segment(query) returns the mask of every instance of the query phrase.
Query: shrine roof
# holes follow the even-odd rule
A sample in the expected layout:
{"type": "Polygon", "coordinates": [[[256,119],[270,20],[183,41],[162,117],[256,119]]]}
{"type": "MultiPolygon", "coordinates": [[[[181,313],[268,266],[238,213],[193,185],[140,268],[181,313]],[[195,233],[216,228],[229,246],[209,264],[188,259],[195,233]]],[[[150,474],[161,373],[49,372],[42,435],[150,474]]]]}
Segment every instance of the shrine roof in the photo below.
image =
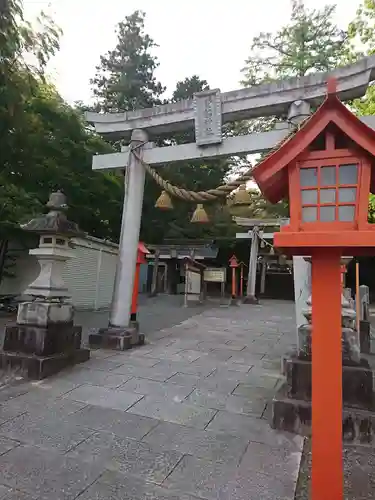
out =
{"type": "MultiPolygon", "coordinates": [[[[275,203],[288,197],[288,165],[307,149],[314,140],[332,123],[364,151],[374,157],[375,153],[375,131],[369,127],[348,109],[339,99],[336,93],[335,81],[333,79],[328,81],[326,98],[317,111],[299,124],[297,129],[294,129],[268,153],[266,157],[254,167],[252,174],[261,191],[270,202],[275,203]]],[[[372,179],[372,186],[375,180],[372,179]]]]}

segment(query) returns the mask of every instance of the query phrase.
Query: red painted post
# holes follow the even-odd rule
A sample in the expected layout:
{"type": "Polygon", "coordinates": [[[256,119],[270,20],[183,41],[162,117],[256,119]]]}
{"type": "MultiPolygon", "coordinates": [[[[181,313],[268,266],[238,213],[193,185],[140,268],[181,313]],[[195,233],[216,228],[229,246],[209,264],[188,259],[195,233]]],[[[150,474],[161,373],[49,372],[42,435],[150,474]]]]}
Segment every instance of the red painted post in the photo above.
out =
{"type": "Polygon", "coordinates": [[[132,297],[131,313],[130,318],[130,322],[135,323],[137,322],[137,311],[138,303],[139,285],[140,265],[147,262],[145,255],[149,252],[143,243],[139,241],[138,247],[137,260],[136,264],[134,281],[132,297]]]}
{"type": "Polygon", "coordinates": [[[342,357],[341,304],[341,276],[340,249],[324,249],[314,251],[312,258],[312,500],[342,500],[343,496],[342,437],[342,357]]]}
{"type": "Polygon", "coordinates": [[[237,294],[236,269],[239,265],[237,257],[234,255],[230,258],[229,263],[229,265],[232,269],[232,289],[231,296],[232,300],[236,299],[237,294]]]}

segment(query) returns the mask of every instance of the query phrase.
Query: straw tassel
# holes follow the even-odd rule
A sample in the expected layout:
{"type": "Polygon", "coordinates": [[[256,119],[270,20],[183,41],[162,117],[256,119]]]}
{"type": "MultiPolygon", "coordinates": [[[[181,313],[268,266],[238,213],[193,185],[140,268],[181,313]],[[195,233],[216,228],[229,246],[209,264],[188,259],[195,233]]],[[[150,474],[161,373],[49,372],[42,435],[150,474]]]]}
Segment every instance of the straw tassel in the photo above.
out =
{"type": "Polygon", "coordinates": [[[203,204],[198,204],[195,210],[191,219],[192,224],[193,223],[208,223],[209,219],[207,214],[204,208],[203,204]]]}
{"type": "Polygon", "coordinates": [[[172,210],[173,206],[172,201],[170,196],[164,189],[158,198],[155,204],[155,208],[157,208],[163,210],[172,210]]]}

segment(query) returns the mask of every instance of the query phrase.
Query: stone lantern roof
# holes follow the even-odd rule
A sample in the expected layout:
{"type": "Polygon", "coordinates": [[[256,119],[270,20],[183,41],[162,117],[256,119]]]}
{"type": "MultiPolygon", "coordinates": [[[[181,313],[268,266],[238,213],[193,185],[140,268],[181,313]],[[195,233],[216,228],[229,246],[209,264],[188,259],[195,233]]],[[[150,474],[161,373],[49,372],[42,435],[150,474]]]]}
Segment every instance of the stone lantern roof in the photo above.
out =
{"type": "Polygon", "coordinates": [[[52,192],[46,205],[49,210],[49,212],[43,215],[37,217],[29,221],[28,223],[21,225],[21,228],[27,231],[40,234],[58,234],[68,236],[77,236],[82,234],[77,224],[68,220],[65,213],[68,207],[65,194],[60,191],[52,192]]]}

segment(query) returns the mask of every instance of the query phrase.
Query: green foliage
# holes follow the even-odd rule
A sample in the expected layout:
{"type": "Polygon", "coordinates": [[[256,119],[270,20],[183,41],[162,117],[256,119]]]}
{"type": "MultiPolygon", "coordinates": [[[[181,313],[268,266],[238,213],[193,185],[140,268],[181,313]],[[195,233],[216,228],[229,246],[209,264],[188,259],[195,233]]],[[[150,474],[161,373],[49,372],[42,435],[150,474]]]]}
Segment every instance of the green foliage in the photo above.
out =
{"type": "Polygon", "coordinates": [[[369,55],[375,52],[375,0],[364,0],[358,9],[354,20],[349,24],[348,31],[349,38],[352,43],[352,47],[360,45],[362,49],[361,53],[358,50],[357,54],[362,55],[369,55]]]}
{"type": "Polygon", "coordinates": [[[370,194],[369,199],[369,206],[368,217],[368,221],[371,223],[375,223],[375,196],[374,194],[370,194]]]}
{"type": "Polygon", "coordinates": [[[97,108],[104,111],[118,112],[153,106],[160,101],[160,97],[165,89],[153,74],[158,66],[157,60],[150,52],[157,46],[149,35],[144,33],[144,25],[145,13],[140,11],[136,11],[131,15],[126,17],[124,21],[119,23],[117,29],[118,41],[116,47],[100,58],[100,64],[96,67],[97,73],[91,81],[94,95],[97,99],[97,108]]]}
{"type": "MultiPolygon", "coordinates": [[[[157,59],[151,52],[157,45],[144,31],[144,13],[137,11],[118,24],[118,40],[115,49],[102,56],[95,77],[92,81],[93,91],[96,98],[95,108],[104,111],[124,111],[154,106],[161,103],[161,95],[164,90],[163,86],[155,80],[154,72],[158,65],[157,59]]],[[[160,243],[165,237],[199,237],[206,231],[209,236],[212,229],[199,227],[190,223],[191,213],[196,207],[174,199],[174,212],[164,213],[154,207],[161,190],[152,179],[146,177],[141,233],[141,238],[150,243],[160,243]]],[[[196,191],[215,187],[223,182],[232,165],[229,160],[213,160],[211,161],[192,161],[182,164],[174,164],[160,167],[160,173],[171,182],[179,186],[196,191]]],[[[191,98],[195,93],[209,88],[207,81],[201,79],[196,75],[177,83],[170,102],[191,98]]],[[[182,144],[194,141],[194,130],[178,133],[167,136],[151,138],[160,146],[171,144],[182,144]]],[[[120,144],[114,144],[116,149],[120,144]]]]}
{"type": "MultiPolygon", "coordinates": [[[[243,70],[244,78],[241,84],[248,86],[271,82],[281,79],[304,76],[314,72],[330,71],[344,62],[348,62],[353,57],[351,42],[346,32],[337,27],[333,19],[336,7],[335,5],[328,5],[321,9],[307,9],[302,0],[292,0],[292,9],[290,21],[275,33],[263,32],[254,37],[252,41],[250,55],[246,61],[243,70]]],[[[248,132],[259,132],[271,130],[277,121],[276,117],[252,119],[248,124],[248,132]]],[[[268,206],[264,213],[270,214],[274,211],[282,216],[288,216],[288,206],[284,203],[274,207],[268,206]]]]}
{"type": "MultiPolygon", "coordinates": [[[[89,130],[84,123],[80,114],[65,103],[53,86],[47,83],[43,73],[49,58],[58,50],[60,30],[55,26],[52,20],[43,14],[39,17],[37,30],[23,19],[21,2],[14,0],[4,0],[0,5],[0,130],[1,152],[0,187],[0,248],[6,251],[7,241],[17,238],[24,240],[28,237],[21,231],[19,225],[42,211],[51,191],[57,189],[63,189],[67,195],[70,207],[69,216],[79,224],[82,230],[99,237],[117,239],[119,235],[122,197],[122,186],[117,176],[92,173],[91,169],[92,155],[98,152],[108,152],[112,149],[89,130]]],[[[1,257],[0,272],[9,267],[1,257]]]]}
{"type": "Polygon", "coordinates": [[[306,8],[302,0],[292,0],[292,11],[290,21],[275,33],[261,33],[253,39],[251,47],[251,54],[245,63],[243,84],[250,85],[273,81],[277,79],[303,76],[312,72],[327,71],[335,67],[341,59],[347,43],[346,33],[338,28],[333,21],[333,17],[336,7],[335,5],[328,5],[320,10],[306,8]]]}

